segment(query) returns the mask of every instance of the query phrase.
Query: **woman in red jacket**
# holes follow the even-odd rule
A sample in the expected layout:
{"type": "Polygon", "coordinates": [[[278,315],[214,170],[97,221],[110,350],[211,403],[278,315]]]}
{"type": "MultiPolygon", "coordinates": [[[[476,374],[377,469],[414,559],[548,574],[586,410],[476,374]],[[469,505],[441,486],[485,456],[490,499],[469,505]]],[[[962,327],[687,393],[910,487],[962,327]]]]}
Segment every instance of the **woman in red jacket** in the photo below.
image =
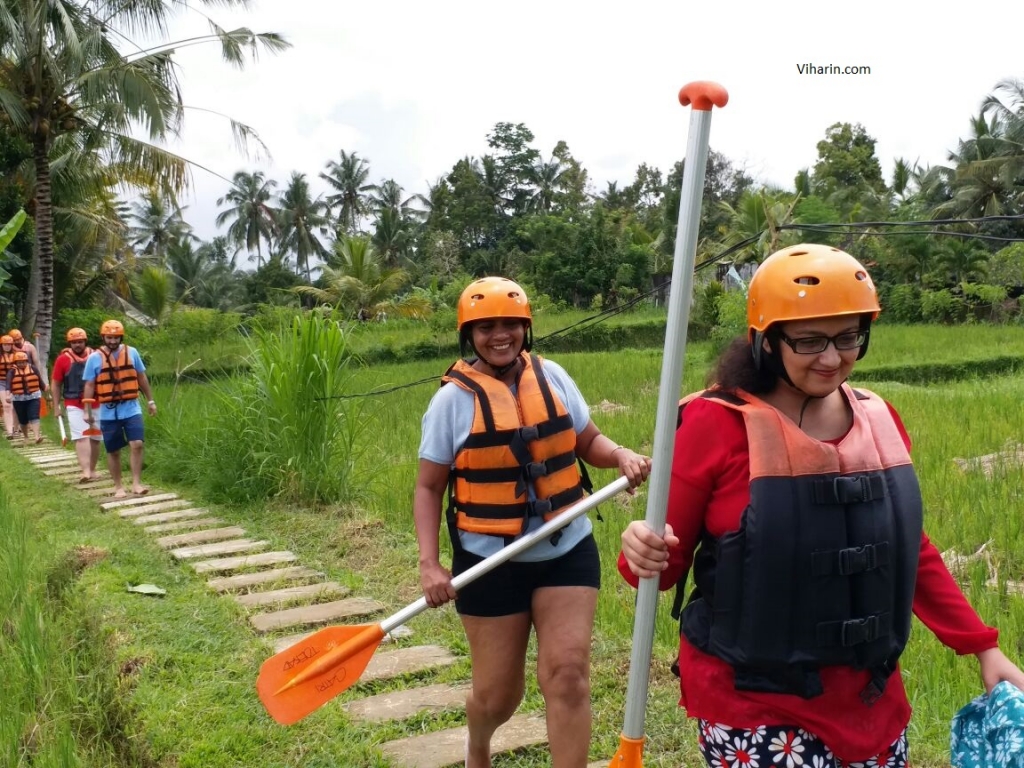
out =
{"type": "Polygon", "coordinates": [[[1002,680],[1024,687],[1024,675],[998,648],[996,630],[985,625],[966,600],[922,528],[921,495],[909,455],[910,441],[896,412],[877,395],[844,383],[867,350],[871,326],[879,311],[875,287],[863,266],[847,253],[822,245],[797,245],[772,254],[755,273],[748,292],[748,335],[735,341],[718,362],[711,389],[683,400],[675,447],[665,536],[658,537],[642,522],[633,522],[624,533],[620,570],[631,583],[659,574],[663,590],[675,585],[692,567],[694,587],[682,612],[680,652],[681,705],[700,722],[700,750],[710,766],[871,766],[901,768],[907,764],[906,729],[911,713],[897,665],[908,638],[913,613],[956,653],[977,655],[987,688],[1002,680]]]}

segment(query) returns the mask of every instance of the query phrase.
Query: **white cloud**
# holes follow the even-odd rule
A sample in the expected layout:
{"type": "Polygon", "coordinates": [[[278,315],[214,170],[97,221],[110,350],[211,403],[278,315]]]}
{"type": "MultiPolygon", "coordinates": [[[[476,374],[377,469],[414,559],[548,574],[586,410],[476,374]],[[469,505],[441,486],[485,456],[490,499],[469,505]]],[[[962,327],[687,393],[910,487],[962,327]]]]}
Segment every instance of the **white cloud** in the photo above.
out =
{"type": "MultiPolygon", "coordinates": [[[[877,151],[888,177],[895,156],[933,164],[943,162],[987,93],[1003,78],[1023,76],[1015,37],[1022,14],[1017,0],[995,0],[986,6],[985,35],[951,34],[958,24],[935,6],[923,13],[918,6],[878,0],[832,5],[803,0],[781,5],[747,0],[730,3],[671,3],[643,0],[605,5],[564,0],[524,0],[512,5],[463,0],[400,0],[354,3],[325,0],[263,0],[247,15],[211,11],[222,26],[281,32],[295,48],[237,72],[220,63],[214,45],[185,48],[179,54],[186,103],[224,112],[256,128],[271,150],[273,161],[253,162],[233,150],[226,123],[194,113],[176,150],[228,178],[238,169],[262,168],[283,186],[292,170],[304,172],[322,189],[316,175],[345,148],[371,160],[371,180],[394,176],[409,192],[421,192],[463,156],[487,152],[485,137],[497,121],[524,122],[537,136],[536,146],[546,155],[563,139],[600,189],[611,179],[628,184],[641,161],[667,170],[684,152],[689,114],[675,100],[680,85],[695,79],[714,79],[730,90],[730,104],[712,119],[711,145],[765,180],[789,187],[798,169],[813,165],[825,129],[836,121],[859,122],[878,140],[877,151]],[[796,66],[803,63],[871,66],[870,76],[800,75],[796,66]]],[[[224,181],[199,171],[187,216],[202,237],[214,234],[215,200],[227,189],[224,181]]],[[[185,18],[170,31],[176,40],[205,30],[203,21],[185,18]]]]}

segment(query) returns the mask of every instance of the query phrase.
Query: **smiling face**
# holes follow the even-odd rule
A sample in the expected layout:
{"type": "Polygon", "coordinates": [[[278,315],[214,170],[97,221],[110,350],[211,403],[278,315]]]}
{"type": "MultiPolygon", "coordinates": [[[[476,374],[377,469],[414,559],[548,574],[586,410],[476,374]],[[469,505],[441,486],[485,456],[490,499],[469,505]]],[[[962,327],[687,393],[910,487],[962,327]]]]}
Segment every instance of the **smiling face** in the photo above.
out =
{"type": "Polygon", "coordinates": [[[472,345],[478,356],[492,368],[499,369],[512,363],[517,357],[525,344],[525,321],[515,318],[483,319],[472,324],[472,345]]]}
{"type": "Polygon", "coordinates": [[[811,354],[798,354],[790,345],[795,342],[799,348],[799,340],[814,337],[833,337],[845,334],[857,334],[861,327],[860,316],[846,316],[795,321],[781,324],[782,335],[788,338],[790,343],[780,339],[778,345],[782,361],[794,387],[810,397],[824,397],[832,393],[849,377],[860,351],[859,347],[843,350],[837,349],[835,343],[829,343],[822,352],[811,354]]]}

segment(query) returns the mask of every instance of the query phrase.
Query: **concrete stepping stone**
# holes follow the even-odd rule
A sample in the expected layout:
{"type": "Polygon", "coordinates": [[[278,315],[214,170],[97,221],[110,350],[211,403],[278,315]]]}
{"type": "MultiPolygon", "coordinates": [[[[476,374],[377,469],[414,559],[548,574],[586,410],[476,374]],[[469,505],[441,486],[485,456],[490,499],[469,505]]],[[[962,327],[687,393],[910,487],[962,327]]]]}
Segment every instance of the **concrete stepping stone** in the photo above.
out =
{"type": "Polygon", "coordinates": [[[294,626],[329,623],[342,619],[366,616],[382,611],[384,606],[374,600],[367,598],[348,598],[348,599],[315,605],[298,607],[270,613],[262,613],[250,617],[250,624],[259,632],[267,632],[271,630],[294,626]]]}
{"type": "Polygon", "coordinates": [[[250,555],[227,558],[218,558],[191,563],[194,570],[198,573],[225,572],[247,568],[264,566],[297,561],[297,556],[287,551],[274,551],[250,555]]]}
{"type": "Polygon", "coordinates": [[[151,534],[164,533],[186,530],[192,528],[200,528],[208,526],[218,525],[224,522],[222,519],[213,517],[203,518],[196,518],[183,520],[179,521],[147,526],[142,529],[147,533],[151,534]]]}
{"type": "Polygon", "coordinates": [[[45,476],[52,477],[61,478],[78,474],[80,470],[76,460],[74,466],[63,466],[53,469],[45,469],[42,474],[45,476]]]}
{"type": "Polygon", "coordinates": [[[285,581],[313,578],[321,578],[323,574],[313,569],[303,566],[288,567],[226,577],[215,578],[207,581],[207,586],[214,590],[221,593],[285,581]]]}
{"type": "Polygon", "coordinates": [[[218,555],[224,555],[261,549],[269,545],[269,542],[262,540],[252,540],[243,538],[214,543],[192,546],[169,550],[170,554],[179,559],[188,559],[196,557],[208,557],[218,555]]]}
{"type": "Polygon", "coordinates": [[[101,481],[84,486],[78,486],[77,489],[81,491],[86,496],[92,498],[106,497],[112,500],[114,483],[111,479],[110,481],[101,481]]]}
{"type": "MultiPolygon", "coordinates": [[[[463,764],[465,757],[466,726],[448,729],[388,742],[381,745],[382,752],[400,768],[441,768],[463,764]]],[[[548,742],[544,717],[534,715],[515,715],[495,732],[491,743],[492,755],[548,742]]]]}
{"type": "Polygon", "coordinates": [[[180,498],[174,493],[164,493],[154,495],[151,493],[146,495],[112,500],[100,505],[103,510],[110,510],[132,506],[145,505],[154,502],[174,500],[180,498]]]}
{"type": "Polygon", "coordinates": [[[33,464],[43,464],[54,461],[58,461],[72,459],[76,459],[76,454],[69,451],[48,451],[35,454],[25,454],[33,464]]]}
{"type": "Polygon", "coordinates": [[[586,768],[611,768],[610,764],[610,760],[606,759],[604,760],[600,760],[589,763],[586,768]]]}
{"type": "Polygon", "coordinates": [[[209,513],[209,510],[204,508],[189,508],[187,509],[179,509],[169,512],[161,512],[153,514],[145,514],[134,516],[130,518],[133,523],[137,525],[148,525],[154,523],[159,523],[198,517],[209,513]]]}
{"type": "Polygon", "coordinates": [[[55,457],[43,457],[36,459],[29,459],[33,464],[40,468],[50,469],[69,466],[77,466],[77,458],[72,455],[64,455],[55,457]]]}
{"type": "Polygon", "coordinates": [[[325,597],[343,596],[349,594],[351,590],[335,582],[323,582],[313,584],[303,585],[267,591],[235,595],[234,600],[243,606],[249,608],[277,605],[295,601],[325,597]]]}
{"type": "Polygon", "coordinates": [[[434,645],[421,645],[389,650],[375,654],[360,677],[360,682],[389,679],[408,674],[418,673],[436,668],[450,666],[460,660],[445,647],[434,645]]]}
{"type": "Polygon", "coordinates": [[[437,684],[384,693],[350,702],[341,707],[354,719],[365,722],[382,722],[390,720],[402,720],[426,712],[439,712],[464,708],[466,696],[471,687],[468,683],[454,685],[448,684],[437,684]]]}
{"type": "Polygon", "coordinates": [[[167,549],[175,549],[182,547],[242,537],[246,535],[245,529],[237,526],[224,527],[158,537],[155,541],[158,546],[167,549]]]}
{"type": "Polygon", "coordinates": [[[185,507],[192,508],[193,502],[182,499],[174,499],[174,500],[141,506],[130,507],[122,509],[117,514],[123,518],[132,518],[173,509],[177,509],[185,507]]]}
{"type": "MultiPolygon", "coordinates": [[[[273,641],[275,654],[280,652],[302,641],[316,632],[314,631],[292,634],[278,638],[273,641]]],[[[414,633],[408,626],[403,624],[393,630],[382,639],[381,645],[385,645],[400,639],[411,637],[414,633]]]]}

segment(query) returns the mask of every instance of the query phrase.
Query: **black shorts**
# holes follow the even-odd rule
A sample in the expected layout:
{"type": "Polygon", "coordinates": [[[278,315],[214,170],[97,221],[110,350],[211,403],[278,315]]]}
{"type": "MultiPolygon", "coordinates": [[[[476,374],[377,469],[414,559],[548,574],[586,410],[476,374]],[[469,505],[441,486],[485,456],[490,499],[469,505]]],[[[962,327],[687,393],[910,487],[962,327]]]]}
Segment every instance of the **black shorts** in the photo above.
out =
{"type": "MultiPolygon", "coordinates": [[[[599,589],[601,579],[599,555],[595,539],[591,533],[572,549],[558,558],[539,562],[506,562],[463,588],[455,599],[457,613],[471,616],[492,617],[511,615],[530,611],[534,589],[548,587],[584,586],[599,589]]],[[[457,576],[482,561],[482,557],[457,549],[453,559],[452,574],[457,576]]]]}

